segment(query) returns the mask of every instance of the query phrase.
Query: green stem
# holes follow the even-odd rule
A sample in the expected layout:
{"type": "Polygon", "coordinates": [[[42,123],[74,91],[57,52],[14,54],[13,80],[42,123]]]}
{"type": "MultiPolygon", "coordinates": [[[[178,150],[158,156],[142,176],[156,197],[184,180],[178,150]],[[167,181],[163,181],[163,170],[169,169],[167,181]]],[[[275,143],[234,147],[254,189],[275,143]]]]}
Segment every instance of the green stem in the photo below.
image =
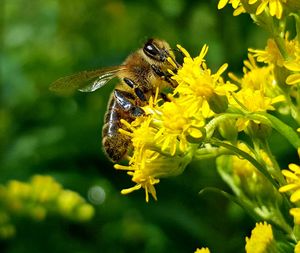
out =
{"type": "Polygon", "coordinates": [[[247,160],[259,170],[272,184],[277,190],[279,187],[278,183],[274,180],[265,168],[255,159],[250,155],[244,151],[230,144],[219,140],[215,138],[212,138],[208,141],[212,144],[217,146],[224,147],[228,149],[239,156],[240,156],[246,159],[247,160]]]}
{"type": "Polygon", "coordinates": [[[215,158],[221,155],[228,155],[233,154],[232,152],[225,148],[219,147],[213,147],[209,145],[209,147],[206,147],[198,149],[195,153],[193,159],[196,160],[201,160],[215,158]]]}
{"type": "Polygon", "coordinates": [[[280,52],[283,57],[286,58],[287,54],[285,48],[284,41],[282,37],[284,36],[284,31],[283,26],[284,28],[285,24],[279,23],[283,21],[278,21],[268,14],[267,15],[264,11],[261,15],[251,15],[255,22],[266,30],[273,37],[280,52]]]}
{"type": "MultiPolygon", "coordinates": [[[[283,176],[281,172],[281,169],[277,162],[277,161],[272,153],[270,148],[269,145],[265,139],[264,142],[262,142],[263,149],[266,153],[268,157],[271,161],[272,166],[273,170],[273,175],[277,180],[281,186],[286,184],[286,181],[283,176]]],[[[266,166],[268,166],[267,163],[266,166]]]]}
{"type": "MultiPolygon", "coordinates": [[[[291,111],[291,116],[292,116],[294,120],[296,120],[299,125],[300,125],[300,107],[299,107],[300,105],[296,106],[292,101],[290,95],[283,91],[284,96],[289,107],[291,111]]],[[[298,101],[299,103],[299,95],[297,94],[298,95],[296,99],[296,100],[299,105],[298,101]]],[[[299,86],[297,89],[299,90],[299,86]]]]}
{"type": "Polygon", "coordinates": [[[206,187],[199,192],[199,194],[203,194],[207,192],[212,192],[217,193],[222,195],[231,201],[235,203],[239,206],[253,218],[253,220],[257,221],[261,219],[261,218],[254,210],[254,208],[251,202],[245,199],[243,199],[243,200],[217,188],[211,187],[206,187]]]}
{"type": "Polygon", "coordinates": [[[252,140],[254,147],[254,152],[255,156],[260,163],[264,165],[264,166],[271,175],[274,178],[278,181],[280,186],[287,184],[281,172],[281,169],[271,151],[267,141],[266,139],[258,138],[253,138],[252,140]],[[265,157],[261,155],[263,155],[262,150],[267,156],[269,160],[270,158],[270,162],[266,161],[265,157]]]}
{"type": "Polygon", "coordinates": [[[221,122],[226,120],[229,119],[236,119],[241,117],[244,115],[237,113],[223,113],[225,114],[220,114],[215,117],[208,123],[207,123],[205,127],[206,131],[206,138],[209,139],[211,138],[215,130],[221,122]]]}
{"type": "Polygon", "coordinates": [[[257,120],[262,123],[269,125],[287,139],[290,143],[296,149],[300,147],[300,139],[297,133],[291,127],[280,120],[276,117],[267,113],[252,113],[254,114],[249,114],[248,113],[247,118],[254,120],[257,120]]]}
{"type": "Polygon", "coordinates": [[[269,125],[287,139],[293,147],[297,148],[296,149],[300,147],[300,139],[298,135],[294,130],[294,129],[280,120],[276,117],[270,114],[262,112],[242,114],[242,112],[238,113],[227,113],[221,114],[212,119],[205,127],[206,131],[206,138],[209,139],[212,137],[215,130],[221,122],[226,120],[229,119],[235,119],[244,117],[244,118],[252,120],[256,120],[264,124],[269,125]]]}

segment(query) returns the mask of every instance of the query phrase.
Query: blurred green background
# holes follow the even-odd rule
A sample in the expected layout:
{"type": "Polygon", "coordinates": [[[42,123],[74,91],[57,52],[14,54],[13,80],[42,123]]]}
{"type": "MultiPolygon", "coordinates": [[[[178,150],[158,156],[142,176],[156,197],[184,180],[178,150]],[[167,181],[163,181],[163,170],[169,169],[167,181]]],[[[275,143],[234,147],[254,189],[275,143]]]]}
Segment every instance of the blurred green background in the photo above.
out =
{"type": "Polygon", "coordinates": [[[121,196],[120,190],[133,185],[126,173],[114,170],[113,165],[104,155],[101,146],[101,129],[109,95],[113,89],[113,83],[96,92],[88,94],[78,92],[70,97],[57,96],[48,90],[49,85],[57,78],[82,70],[118,65],[133,51],[142,45],[148,37],[165,38],[174,48],[178,42],[193,55],[197,55],[205,42],[209,45],[208,64],[214,71],[225,62],[229,63],[231,71],[240,72],[243,60],[247,55],[247,47],[263,47],[267,36],[245,15],[233,17],[230,7],[217,11],[217,1],[157,0],[153,1],[91,0],[30,0],[0,0],[0,57],[1,63],[0,90],[0,183],[5,184],[9,179],[27,180],[34,174],[52,175],[65,187],[79,193],[95,205],[96,215],[89,223],[78,223],[67,221],[60,217],[51,217],[41,223],[24,218],[16,221],[17,233],[14,238],[0,241],[1,252],[16,253],[54,252],[58,253],[131,252],[193,252],[197,247],[209,246],[212,252],[243,252],[244,239],[254,224],[241,209],[217,194],[198,195],[199,191],[207,185],[229,190],[216,173],[213,160],[192,163],[181,176],[162,180],[157,187],[158,201],[146,204],[143,191],[135,192],[127,196],[121,196]],[[100,198],[93,197],[97,193],[100,198]]]}

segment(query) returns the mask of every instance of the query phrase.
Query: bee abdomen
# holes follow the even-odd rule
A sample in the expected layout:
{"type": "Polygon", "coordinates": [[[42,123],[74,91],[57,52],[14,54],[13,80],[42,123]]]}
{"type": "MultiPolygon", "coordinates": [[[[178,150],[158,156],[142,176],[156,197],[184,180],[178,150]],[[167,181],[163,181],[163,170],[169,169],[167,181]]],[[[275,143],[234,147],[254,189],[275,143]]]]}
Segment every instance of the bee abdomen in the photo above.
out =
{"type": "Polygon", "coordinates": [[[130,137],[126,135],[120,133],[119,130],[122,126],[120,120],[123,119],[130,121],[132,121],[127,113],[122,110],[116,101],[115,97],[112,96],[108,106],[108,110],[105,116],[105,123],[102,130],[102,137],[103,137],[102,141],[104,149],[107,155],[113,162],[117,162],[121,160],[126,154],[131,142],[130,137]]]}
{"type": "Polygon", "coordinates": [[[102,141],[104,149],[107,155],[113,162],[117,162],[121,160],[125,155],[127,152],[129,144],[130,146],[131,141],[129,137],[119,132],[120,126],[120,122],[121,121],[118,120],[114,121],[108,121],[103,127],[102,135],[103,137],[102,141]]]}
{"type": "Polygon", "coordinates": [[[103,139],[103,146],[107,155],[113,162],[117,162],[121,160],[125,155],[126,154],[128,149],[128,145],[130,145],[130,139],[126,138],[124,138],[124,135],[118,134],[114,135],[116,136],[105,136],[103,139]]]}

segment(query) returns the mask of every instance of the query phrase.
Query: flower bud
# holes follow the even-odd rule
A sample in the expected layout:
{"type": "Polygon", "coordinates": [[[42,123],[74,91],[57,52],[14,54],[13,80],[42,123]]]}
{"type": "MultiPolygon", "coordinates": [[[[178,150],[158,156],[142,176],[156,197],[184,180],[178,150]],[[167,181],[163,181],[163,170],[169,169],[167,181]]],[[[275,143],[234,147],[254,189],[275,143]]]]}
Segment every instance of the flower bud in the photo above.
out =
{"type": "Polygon", "coordinates": [[[250,121],[248,126],[247,127],[245,131],[250,137],[261,139],[265,139],[269,137],[271,135],[272,129],[270,126],[262,123],[257,123],[253,121],[250,121]]]}
{"type": "Polygon", "coordinates": [[[209,97],[207,98],[208,100],[209,105],[211,110],[216,113],[222,113],[226,111],[228,107],[228,100],[226,96],[218,95],[215,93],[214,93],[209,97]]]}
{"type": "Polygon", "coordinates": [[[236,127],[236,120],[234,119],[227,119],[227,120],[220,122],[218,130],[222,137],[229,141],[236,141],[237,139],[238,131],[236,127]]]}

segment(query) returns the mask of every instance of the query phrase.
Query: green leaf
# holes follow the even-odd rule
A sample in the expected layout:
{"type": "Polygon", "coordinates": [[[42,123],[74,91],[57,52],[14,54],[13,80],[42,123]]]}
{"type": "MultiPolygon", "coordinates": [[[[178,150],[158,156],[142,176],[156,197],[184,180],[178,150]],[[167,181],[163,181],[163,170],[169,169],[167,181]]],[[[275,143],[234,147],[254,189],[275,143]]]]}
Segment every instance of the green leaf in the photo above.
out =
{"type": "Polygon", "coordinates": [[[254,211],[252,204],[245,201],[244,201],[240,198],[238,198],[229,193],[214,187],[206,187],[199,192],[199,194],[203,194],[207,192],[212,192],[217,193],[222,195],[231,201],[235,203],[242,208],[255,220],[260,220],[260,218],[254,211]]]}
{"type": "Polygon", "coordinates": [[[272,127],[288,140],[295,148],[299,148],[300,146],[300,139],[298,135],[294,130],[294,129],[280,120],[276,117],[272,115],[265,113],[259,113],[268,119],[272,127]]]}

